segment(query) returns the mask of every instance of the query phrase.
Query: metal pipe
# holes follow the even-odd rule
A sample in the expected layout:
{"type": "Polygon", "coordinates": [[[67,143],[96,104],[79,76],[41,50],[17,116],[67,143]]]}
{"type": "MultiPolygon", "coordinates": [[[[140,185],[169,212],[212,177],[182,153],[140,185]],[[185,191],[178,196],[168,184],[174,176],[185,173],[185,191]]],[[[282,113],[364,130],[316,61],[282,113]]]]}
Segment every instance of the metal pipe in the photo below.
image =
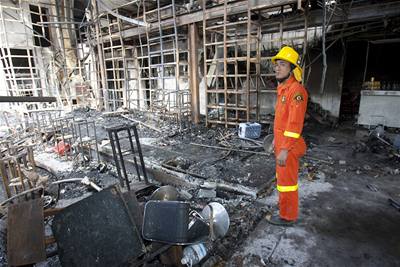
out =
{"type": "Polygon", "coordinates": [[[132,139],[132,136],[129,128],[127,129],[128,135],[128,139],[130,143],[131,149],[132,154],[133,152],[133,157],[135,165],[135,169],[136,169],[139,181],[141,180],[141,178],[139,168],[137,163],[137,159],[136,159],[134,147],[132,139]]]}

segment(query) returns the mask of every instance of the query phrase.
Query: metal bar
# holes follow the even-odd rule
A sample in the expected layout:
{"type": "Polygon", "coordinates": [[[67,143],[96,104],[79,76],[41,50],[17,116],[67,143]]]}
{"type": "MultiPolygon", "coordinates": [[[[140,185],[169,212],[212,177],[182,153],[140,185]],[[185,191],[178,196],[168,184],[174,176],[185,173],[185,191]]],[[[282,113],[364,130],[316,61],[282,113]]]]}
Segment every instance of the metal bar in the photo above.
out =
{"type": "Polygon", "coordinates": [[[10,103],[19,102],[56,102],[56,97],[43,97],[25,96],[0,96],[0,102],[6,102],[10,103]]]}
{"type": "MultiPolygon", "coordinates": [[[[148,90],[149,96],[149,101],[148,101],[150,108],[151,111],[153,111],[153,96],[152,83],[151,79],[153,74],[151,68],[150,69],[152,61],[152,60],[150,52],[149,36],[149,28],[147,27],[146,26],[145,30],[147,42],[147,47],[148,65],[149,70],[148,74],[149,80],[149,86],[148,90]]],[[[144,19],[145,23],[147,20],[147,16],[146,9],[145,5],[143,5],[143,9],[144,19]]]]}
{"type": "Polygon", "coordinates": [[[100,163],[100,156],[98,148],[97,135],[96,131],[95,122],[93,122],[94,134],[95,143],[95,147],[97,155],[97,162],[100,163]]]}
{"type": "Polygon", "coordinates": [[[128,135],[128,139],[131,147],[131,151],[133,154],[133,158],[138,177],[138,180],[141,181],[141,178],[139,169],[137,161],[135,154],[134,143],[133,145],[132,136],[129,128],[127,129],[128,135]]]}
{"type": "Polygon", "coordinates": [[[322,31],[322,46],[323,66],[321,79],[320,88],[319,93],[322,94],[325,88],[325,84],[327,68],[327,64],[326,45],[326,29],[327,31],[326,18],[327,14],[326,9],[326,2],[324,1],[322,1],[323,14],[322,31]]]}
{"type": "MultiPolygon", "coordinates": [[[[180,87],[179,82],[180,78],[180,74],[179,53],[179,46],[177,30],[176,19],[175,4],[175,0],[172,0],[172,11],[174,22],[173,26],[174,24],[175,45],[175,52],[174,56],[175,66],[175,75],[176,87],[177,93],[175,93],[175,101],[178,108],[178,113],[177,115],[180,128],[181,130],[182,128],[182,101],[180,91],[180,87]]],[[[169,93],[169,98],[170,98],[170,94],[169,93]]],[[[170,103],[170,99],[169,100],[170,103]]]]}
{"type": "Polygon", "coordinates": [[[370,47],[370,43],[368,40],[367,45],[367,47],[365,60],[365,64],[363,76],[363,82],[367,81],[366,80],[367,70],[368,66],[369,52],[370,47]]]}
{"type": "MultiPolygon", "coordinates": [[[[64,30],[59,24],[57,28],[59,33],[58,38],[59,36],[61,41],[62,55],[63,65],[68,66],[66,58],[66,52],[64,38],[63,39],[64,34],[64,30]]],[[[62,88],[65,95],[65,98],[69,107],[72,109],[72,105],[71,90],[69,83],[68,83],[67,87],[69,87],[69,92],[65,92],[66,87],[62,88]]],[[[60,3],[60,1],[55,1],[55,5],[56,17],[57,21],[61,17],[60,10],[64,9],[59,5],[64,3],[60,3]]],[[[68,69],[64,67],[63,70],[64,79],[68,80],[69,75],[67,70],[68,69]]],[[[63,84],[65,85],[65,80],[63,84]]]]}
{"type": "MultiPolygon", "coordinates": [[[[106,62],[107,60],[111,60],[112,68],[112,75],[113,79],[112,80],[114,85],[112,90],[111,91],[109,87],[108,90],[108,91],[112,96],[111,102],[112,102],[112,111],[114,111],[118,108],[115,106],[116,100],[116,94],[115,90],[117,89],[117,84],[115,78],[116,74],[115,69],[115,59],[113,46],[114,46],[112,38],[109,38],[110,46],[111,58],[105,58],[106,62]]],[[[110,18],[108,13],[106,17],[107,19],[108,27],[107,27],[109,34],[110,37],[111,35],[111,31],[110,18]]],[[[107,106],[110,106],[110,103],[108,102],[107,101],[107,106]]],[[[108,81],[111,79],[107,79],[108,81]]]]}
{"type": "MultiPolygon", "coordinates": [[[[8,94],[11,95],[15,95],[17,92],[17,83],[15,79],[16,77],[12,60],[11,56],[11,52],[7,34],[1,34],[0,36],[4,36],[6,48],[5,47],[4,49],[2,45],[3,52],[3,57],[6,59],[4,60],[7,64],[8,63],[9,70],[11,70],[11,75],[10,84],[15,85],[10,88],[8,88],[8,94]],[[7,55],[9,59],[8,62],[5,54],[6,53],[4,53],[7,49],[7,55]],[[15,90],[15,92],[12,91],[15,90]]],[[[2,19],[2,25],[4,30],[6,29],[6,25],[4,19],[4,14],[3,7],[4,6],[0,5],[0,11],[2,19]]],[[[18,11],[20,8],[16,11],[18,12],[18,11]]]]}
{"type": "MultiPolygon", "coordinates": [[[[40,25],[45,25],[62,24],[68,24],[81,25],[85,25],[85,26],[89,24],[87,23],[83,23],[76,21],[60,21],[56,22],[37,22],[38,27],[40,25]]],[[[31,23],[34,25],[35,25],[35,23],[31,23]]],[[[31,13],[33,13],[32,11],[31,13]]]]}
{"type": "Polygon", "coordinates": [[[128,191],[130,191],[130,187],[127,173],[123,159],[123,156],[119,140],[118,136],[118,132],[116,131],[114,132],[115,136],[115,140],[118,151],[119,157],[121,162],[121,166],[128,191]]]}
{"type": "Polygon", "coordinates": [[[78,127],[79,137],[79,141],[78,150],[79,148],[81,155],[82,153],[82,158],[84,155],[84,153],[82,144],[82,142],[83,144],[82,139],[81,124],[79,122],[78,125],[77,125],[78,127]]]}
{"type": "Polygon", "coordinates": [[[257,28],[257,39],[256,50],[257,55],[256,74],[256,101],[257,105],[256,112],[256,120],[259,121],[260,119],[260,113],[261,105],[259,102],[260,95],[259,97],[260,89],[261,69],[261,55],[260,48],[262,40],[261,41],[261,37],[262,39],[260,22],[261,14],[259,17],[257,28]]]}
{"type": "MultiPolygon", "coordinates": [[[[160,0],[157,0],[157,16],[159,24],[158,23],[159,29],[160,47],[160,53],[161,53],[160,57],[160,61],[163,66],[164,64],[164,60],[163,41],[163,35],[161,22],[160,5],[160,0]]],[[[162,85],[161,89],[162,93],[162,103],[165,99],[165,95],[164,97],[165,90],[165,86],[164,73],[165,69],[162,65],[161,70],[161,80],[162,85]]],[[[159,96],[157,93],[156,95],[157,99],[159,96]]],[[[163,106],[163,103],[160,105],[163,106]]]]}
{"type": "Polygon", "coordinates": [[[247,17],[247,49],[246,58],[247,60],[246,65],[247,63],[246,70],[247,79],[246,94],[246,120],[250,122],[250,79],[251,81],[250,72],[250,60],[251,46],[250,42],[251,28],[251,13],[250,8],[248,8],[247,17]]]}
{"type": "MultiPolygon", "coordinates": [[[[235,86],[235,90],[237,94],[235,96],[235,101],[236,107],[240,107],[238,106],[239,100],[239,92],[238,81],[239,75],[238,64],[237,59],[239,58],[238,51],[238,46],[234,46],[235,50],[235,60],[236,58],[235,65],[235,72],[233,76],[234,78],[235,86]]],[[[239,113],[236,109],[235,114],[235,118],[237,122],[239,119],[239,113]]],[[[236,34],[237,36],[237,32],[235,32],[235,36],[236,34]]],[[[236,36],[235,37],[236,40],[236,36]]],[[[240,89],[242,89],[241,87],[240,89]]]]}
{"type": "Polygon", "coordinates": [[[141,146],[139,140],[139,138],[136,126],[134,126],[133,129],[136,141],[136,143],[140,160],[142,167],[142,169],[146,185],[147,184],[149,184],[149,183],[146,170],[145,165],[142,154],[141,146]]]}
{"type": "Polygon", "coordinates": [[[108,130],[108,133],[112,150],[113,154],[114,161],[117,169],[118,177],[119,177],[121,186],[124,187],[124,181],[121,174],[120,165],[118,159],[114,142],[113,133],[115,133],[111,130],[108,130]]]}
{"type": "MultiPolygon", "coordinates": [[[[98,108],[105,108],[106,111],[109,111],[109,107],[107,103],[108,103],[108,98],[107,89],[108,85],[106,81],[106,76],[105,67],[106,67],[104,59],[104,53],[102,49],[103,39],[103,37],[101,33],[99,17],[99,12],[97,4],[97,0],[91,0],[92,6],[92,11],[95,19],[97,20],[95,24],[95,28],[97,44],[98,53],[97,53],[99,61],[100,73],[100,75],[102,86],[99,86],[98,90],[98,93],[99,99],[98,103],[100,107],[98,108]],[[102,93],[103,97],[102,101],[100,101],[100,96],[102,93]]],[[[98,84],[99,85],[100,85],[100,80],[98,84]]]]}
{"type": "MultiPolygon", "coordinates": [[[[227,90],[227,47],[225,44],[223,49],[224,51],[223,59],[224,58],[224,104],[224,117],[226,122],[228,121],[227,104],[228,99],[227,90]]],[[[224,44],[228,43],[227,42],[227,31],[226,27],[227,21],[227,0],[224,0],[224,14],[223,18],[224,28],[223,26],[224,36],[223,34],[224,44]]],[[[227,128],[228,126],[225,122],[225,127],[227,128]]]]}
{"type": "MultiPolygon", "coordinates": [[[[35,80],[33,79],[35,75],[34,76],[32,62],[30,59],[30,57],[34,57],[29,54],[32,53],[33,53],[33,49],[27,49],[28,63],[30,75],[29,79],[30,78],[32,86],[33,95],[38,96],[38,91],[37,89],[35,80]]],[[[28,36],[27,27],[24,19],[23,18],[22,22],[24,30],[26,37],[27,47],[28,45],[28,40],[29,40],[28,36]]],[[[24,9],[21,9],[21,16],[25,18],[24,9]]],[[[34,40],[33,41],[34,43],[34,40]]]]}

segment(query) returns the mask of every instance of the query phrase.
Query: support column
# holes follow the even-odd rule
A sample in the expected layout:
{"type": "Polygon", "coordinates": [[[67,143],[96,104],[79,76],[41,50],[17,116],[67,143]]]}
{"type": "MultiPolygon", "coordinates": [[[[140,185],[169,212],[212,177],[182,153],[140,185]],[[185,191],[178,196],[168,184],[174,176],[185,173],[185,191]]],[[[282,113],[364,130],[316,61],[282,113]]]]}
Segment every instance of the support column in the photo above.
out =
{"type": "Polygon", "coordinates": [[[192,122],[197,125],[200,121],[200,106],[199,99],[200,101],[199,94],[199,75],[198,70],[199,66],[198,57],[198,43],[199,37],[197,24],[193,23],[188,26],[189,31],[189,35],[190,67],[190,79],[191,101],[191,112],[192,122]]]}
{"type": "MultiPolygon", "coordinates": [[[[101,83],[101,88],[100,85],[98,89],[97,110],[101,110],[105,109],[106,112],[110,110],[108,103],[108,89],[107,91],[108,86],[106,78],[107,74],[105,70],[104,53],[102,45],[103,43],[103,39],[101,35],[100,23],[99,18],[99,14],[96,0],[91,0],[91,9],[93,17],[92,18],[95,25],[96,38],[97,46],[97,58],[99,61],[98,63],[100,71],[101,83]]],[[[96,78],[99,79],[99,74],[96,78]]]]}

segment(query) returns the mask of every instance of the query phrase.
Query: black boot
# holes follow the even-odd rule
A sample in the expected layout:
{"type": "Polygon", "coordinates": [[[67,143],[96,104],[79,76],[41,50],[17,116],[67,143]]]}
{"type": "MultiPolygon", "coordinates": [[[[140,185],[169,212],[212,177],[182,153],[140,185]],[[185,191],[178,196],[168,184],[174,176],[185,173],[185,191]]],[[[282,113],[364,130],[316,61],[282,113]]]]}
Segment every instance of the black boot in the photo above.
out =
{"type": "Polygon", "coordinates": [[[282,218],[277,214],[273,214],[275,215],[268,215],[267,214],[266,219],[270,224],[280,226],[293,226],[296,221],[292,221],[286,220],[282,218]]]}

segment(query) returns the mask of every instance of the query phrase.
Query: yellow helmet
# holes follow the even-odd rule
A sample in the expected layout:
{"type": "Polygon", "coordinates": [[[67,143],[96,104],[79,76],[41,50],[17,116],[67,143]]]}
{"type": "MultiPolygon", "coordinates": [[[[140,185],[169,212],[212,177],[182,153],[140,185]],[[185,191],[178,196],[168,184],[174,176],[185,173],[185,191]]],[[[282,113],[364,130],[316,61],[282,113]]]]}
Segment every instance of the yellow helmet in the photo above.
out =
{"type": "Polygon", "coordinates": [[[276,55],[271,59],[274,64],[276,60],[284,60],[296,66],[296,67],[293,71],[293,73],[297,81],[301,82],[302,78],[302,69],[299,65],[299,55],[292,47],[286,46],[279,51],[277,55],[276,55]]]}

